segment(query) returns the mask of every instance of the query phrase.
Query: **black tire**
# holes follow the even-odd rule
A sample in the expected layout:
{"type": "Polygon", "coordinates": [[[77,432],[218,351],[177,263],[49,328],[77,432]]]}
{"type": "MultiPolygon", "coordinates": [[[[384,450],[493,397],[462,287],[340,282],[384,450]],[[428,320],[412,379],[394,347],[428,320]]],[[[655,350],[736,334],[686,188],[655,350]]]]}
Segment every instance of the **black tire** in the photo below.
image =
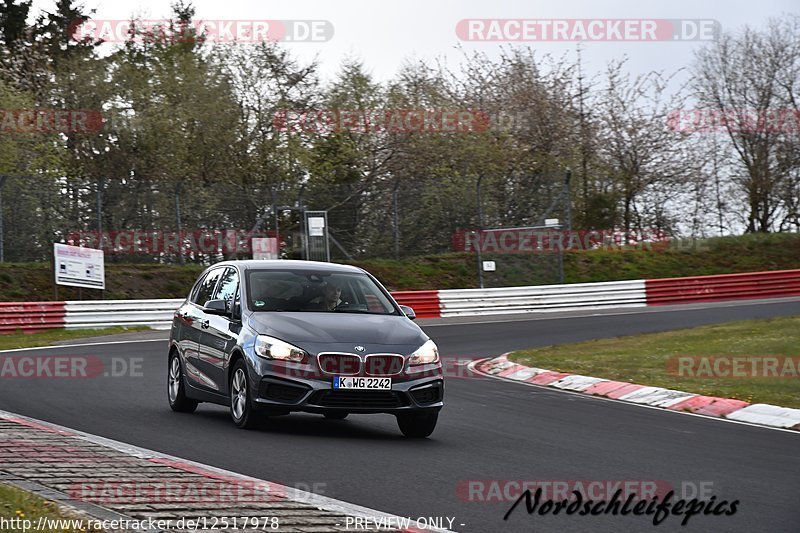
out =
{"type": "Polygon", "coordinates": [[[438,419],[438,412],[432,413],[416,413],[402,414],[397,416],[398,425],[402,433],[409,438],[426,438],[432,434],[436,426],[438,419]]]}
{"type": "Polygon", "coordinates": [[[347,418],[350,413],[343,411],[327,411],[324,413],[324,417],[329,420],[343,420],[347,418]]]}
{"type": "Polygon", "coordinates": [[[229,401],[232,421],[238,427],[244,429],[250,429],[254,428],[258,425],[259,419],[258,414],[251,401],[250,386],[247,368],[244,360],[240,359],[233,366],[231,374],[229,401]]]}
{"type": "Polygon", "coordinates": [[[173,351],[170,355],[168,370],[168,399],[171,409],[176,412],[191,413],[195,411],[199,402],[188,398],[185,393],[185,386],[182,366],[177,352],[173,351]]]}

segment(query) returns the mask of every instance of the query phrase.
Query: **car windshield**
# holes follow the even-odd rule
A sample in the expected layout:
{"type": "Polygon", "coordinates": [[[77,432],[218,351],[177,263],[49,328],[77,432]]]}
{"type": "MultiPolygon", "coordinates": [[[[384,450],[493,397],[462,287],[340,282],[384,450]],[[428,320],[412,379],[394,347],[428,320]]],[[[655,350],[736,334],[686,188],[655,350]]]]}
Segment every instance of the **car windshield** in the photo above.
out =
{"type": "Polygon", "coordinates": [[[272,270],[256,270],[248,272],[247,295],[249,308],[257,312],[267,312],[271,311],[356,313],[371,314],[400,314],[381,288],[367,274],[301,269],[272,270]]]}

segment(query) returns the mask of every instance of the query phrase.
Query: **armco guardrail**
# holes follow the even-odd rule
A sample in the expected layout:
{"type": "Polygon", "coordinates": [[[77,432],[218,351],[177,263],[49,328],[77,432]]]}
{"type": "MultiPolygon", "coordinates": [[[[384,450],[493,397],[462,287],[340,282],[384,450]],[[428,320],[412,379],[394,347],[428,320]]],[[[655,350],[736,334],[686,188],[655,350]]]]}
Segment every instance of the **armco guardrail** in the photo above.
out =
{"type": "Polygon", "coordinates": [[[147,326],[157,329],[169,329],[175,311],[185,299],[150,299],[148,300],[112,300],[90,301],[66,301],[66,328],[76,328],[87,329],[118,326],[147,326]]]}
{"type": "MultiPolygon", "coordinates": [[[[17,331],[32,332],[37,330],[67,328],[72,329],[89,329],[119,326],[147,326],[156,329],[169,329],[174,313],[184,299],[149,299],[147,300],[107,300],[17,303],[0,303],[0,334],[13,333],[17,331]]],[[[393,294],[399,303],[413,307],[420,318],[439,317],[438,291],[406,291],[393,294]]]]}
{"type": "Polygon", "coordinates": [[[65,324],[65,302],[20,302],[18,303],[0,303],[0,334],[13,333],[17,331],[32,332],[40,330],[62,328],[65,324]]]}
{"type": "MultiPolygon", "coordinates": [[[[588,309],[631,307],[728,300],[800,296],[800,270],[779,271],[664,279],[482,289],[402,291],[392,293],[398,303],[412,307],[419,318],[480,315],[491,315],[588,309]]],[[[183,300],[179,299],[0,303],[0,334],[18,331],[31,332],[44,329],[69,328],[99,328],[115,326],[147,326],[159,329],[169,328],[174,312],[183,300]]]]}
{"type": "MultiPolygon", "coordinates": [[[[180,299],[153,299],[149,300],[66,301],[66,328],[82,328],[86,329],[101,327],[144,325],[158,329],[168,329],[171,324],[174,312],[184,300],[180,299]]],[[[438,291],[406,291],[392,293],[398,303],[413,307],[420,318],[439,317],[438,291]]]]}
{"type": "Polygon", "coordinates": [[[800,270],[786,270],[749,273],[646,280],[647,305],[660,305],[684,303],[779,297],[800,296],[800,270]]]}
{"type": "Polygon", "coordinates": [[[552,311],[560,311],[577,309],[619,307],[644,307],[646,303],[645,280],[626,281],[593,283],[482,289],[445,290],[439,291],[439,297],[442,317],[455,316],[501,314],[552,311]]]}

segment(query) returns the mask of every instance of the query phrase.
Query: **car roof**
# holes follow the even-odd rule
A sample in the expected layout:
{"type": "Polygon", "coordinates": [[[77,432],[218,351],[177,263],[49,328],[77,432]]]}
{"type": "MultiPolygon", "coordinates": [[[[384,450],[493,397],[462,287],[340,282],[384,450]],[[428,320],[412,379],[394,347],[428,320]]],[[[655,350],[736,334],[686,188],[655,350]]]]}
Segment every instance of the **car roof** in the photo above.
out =
{"type": "Polygon", "coordinates": [[[226,266],[235,266],[243,270],[272,270],[295,269],[308,269],[321,270],[329,272],[340,272],[363,273],[362,269],[354,266],[348,265],[325,262],[298,260],[230,260],[211,265],[211,267],[226,266]]]}

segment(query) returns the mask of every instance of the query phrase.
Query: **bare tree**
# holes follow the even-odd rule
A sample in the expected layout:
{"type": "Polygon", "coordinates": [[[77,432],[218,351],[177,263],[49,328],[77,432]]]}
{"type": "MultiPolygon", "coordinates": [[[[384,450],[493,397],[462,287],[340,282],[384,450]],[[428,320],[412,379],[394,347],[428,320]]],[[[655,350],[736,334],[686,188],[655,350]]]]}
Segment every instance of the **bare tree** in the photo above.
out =
{"type": "Polygon", "coordinates": [[[667,127],[667,120],[672,110],[682,107],[683,97],[680,90],[669,93],[667,89],[671,78],[656,72],[633,77],[623,71],[624,61],[611,63],[607,69],[607,89],[595,95],[599,118],[599,135],[598,150],[606,172],[612,179],[621,211],[620,227],[625,231],[648,229],[673,230],[673,223],[666,207],[677,202],[683,190],[683,185],[691,180],[695,166],[691,161],[687,147],[687,136],[667,127]]]}
{"type": "Polygon", "coordinates": [[[778,122],[785,118],[787,108],[797,110],[800,63],[800,35],[798,17],[790,16],[780,20],[771,20],[766,29],[762,31],[747,27],[739,34],[726,33],[718,41],[698,51],[693,67],[695,96],[700,104],[716,111],[720,116],[733,152],[732,164],[734,181],[747,198],[747,232],[767,232],[774,229],[787,208],[796,210],[797,189],[788,183],[797,171],[797,131],[787,132],[778,122]]]}

